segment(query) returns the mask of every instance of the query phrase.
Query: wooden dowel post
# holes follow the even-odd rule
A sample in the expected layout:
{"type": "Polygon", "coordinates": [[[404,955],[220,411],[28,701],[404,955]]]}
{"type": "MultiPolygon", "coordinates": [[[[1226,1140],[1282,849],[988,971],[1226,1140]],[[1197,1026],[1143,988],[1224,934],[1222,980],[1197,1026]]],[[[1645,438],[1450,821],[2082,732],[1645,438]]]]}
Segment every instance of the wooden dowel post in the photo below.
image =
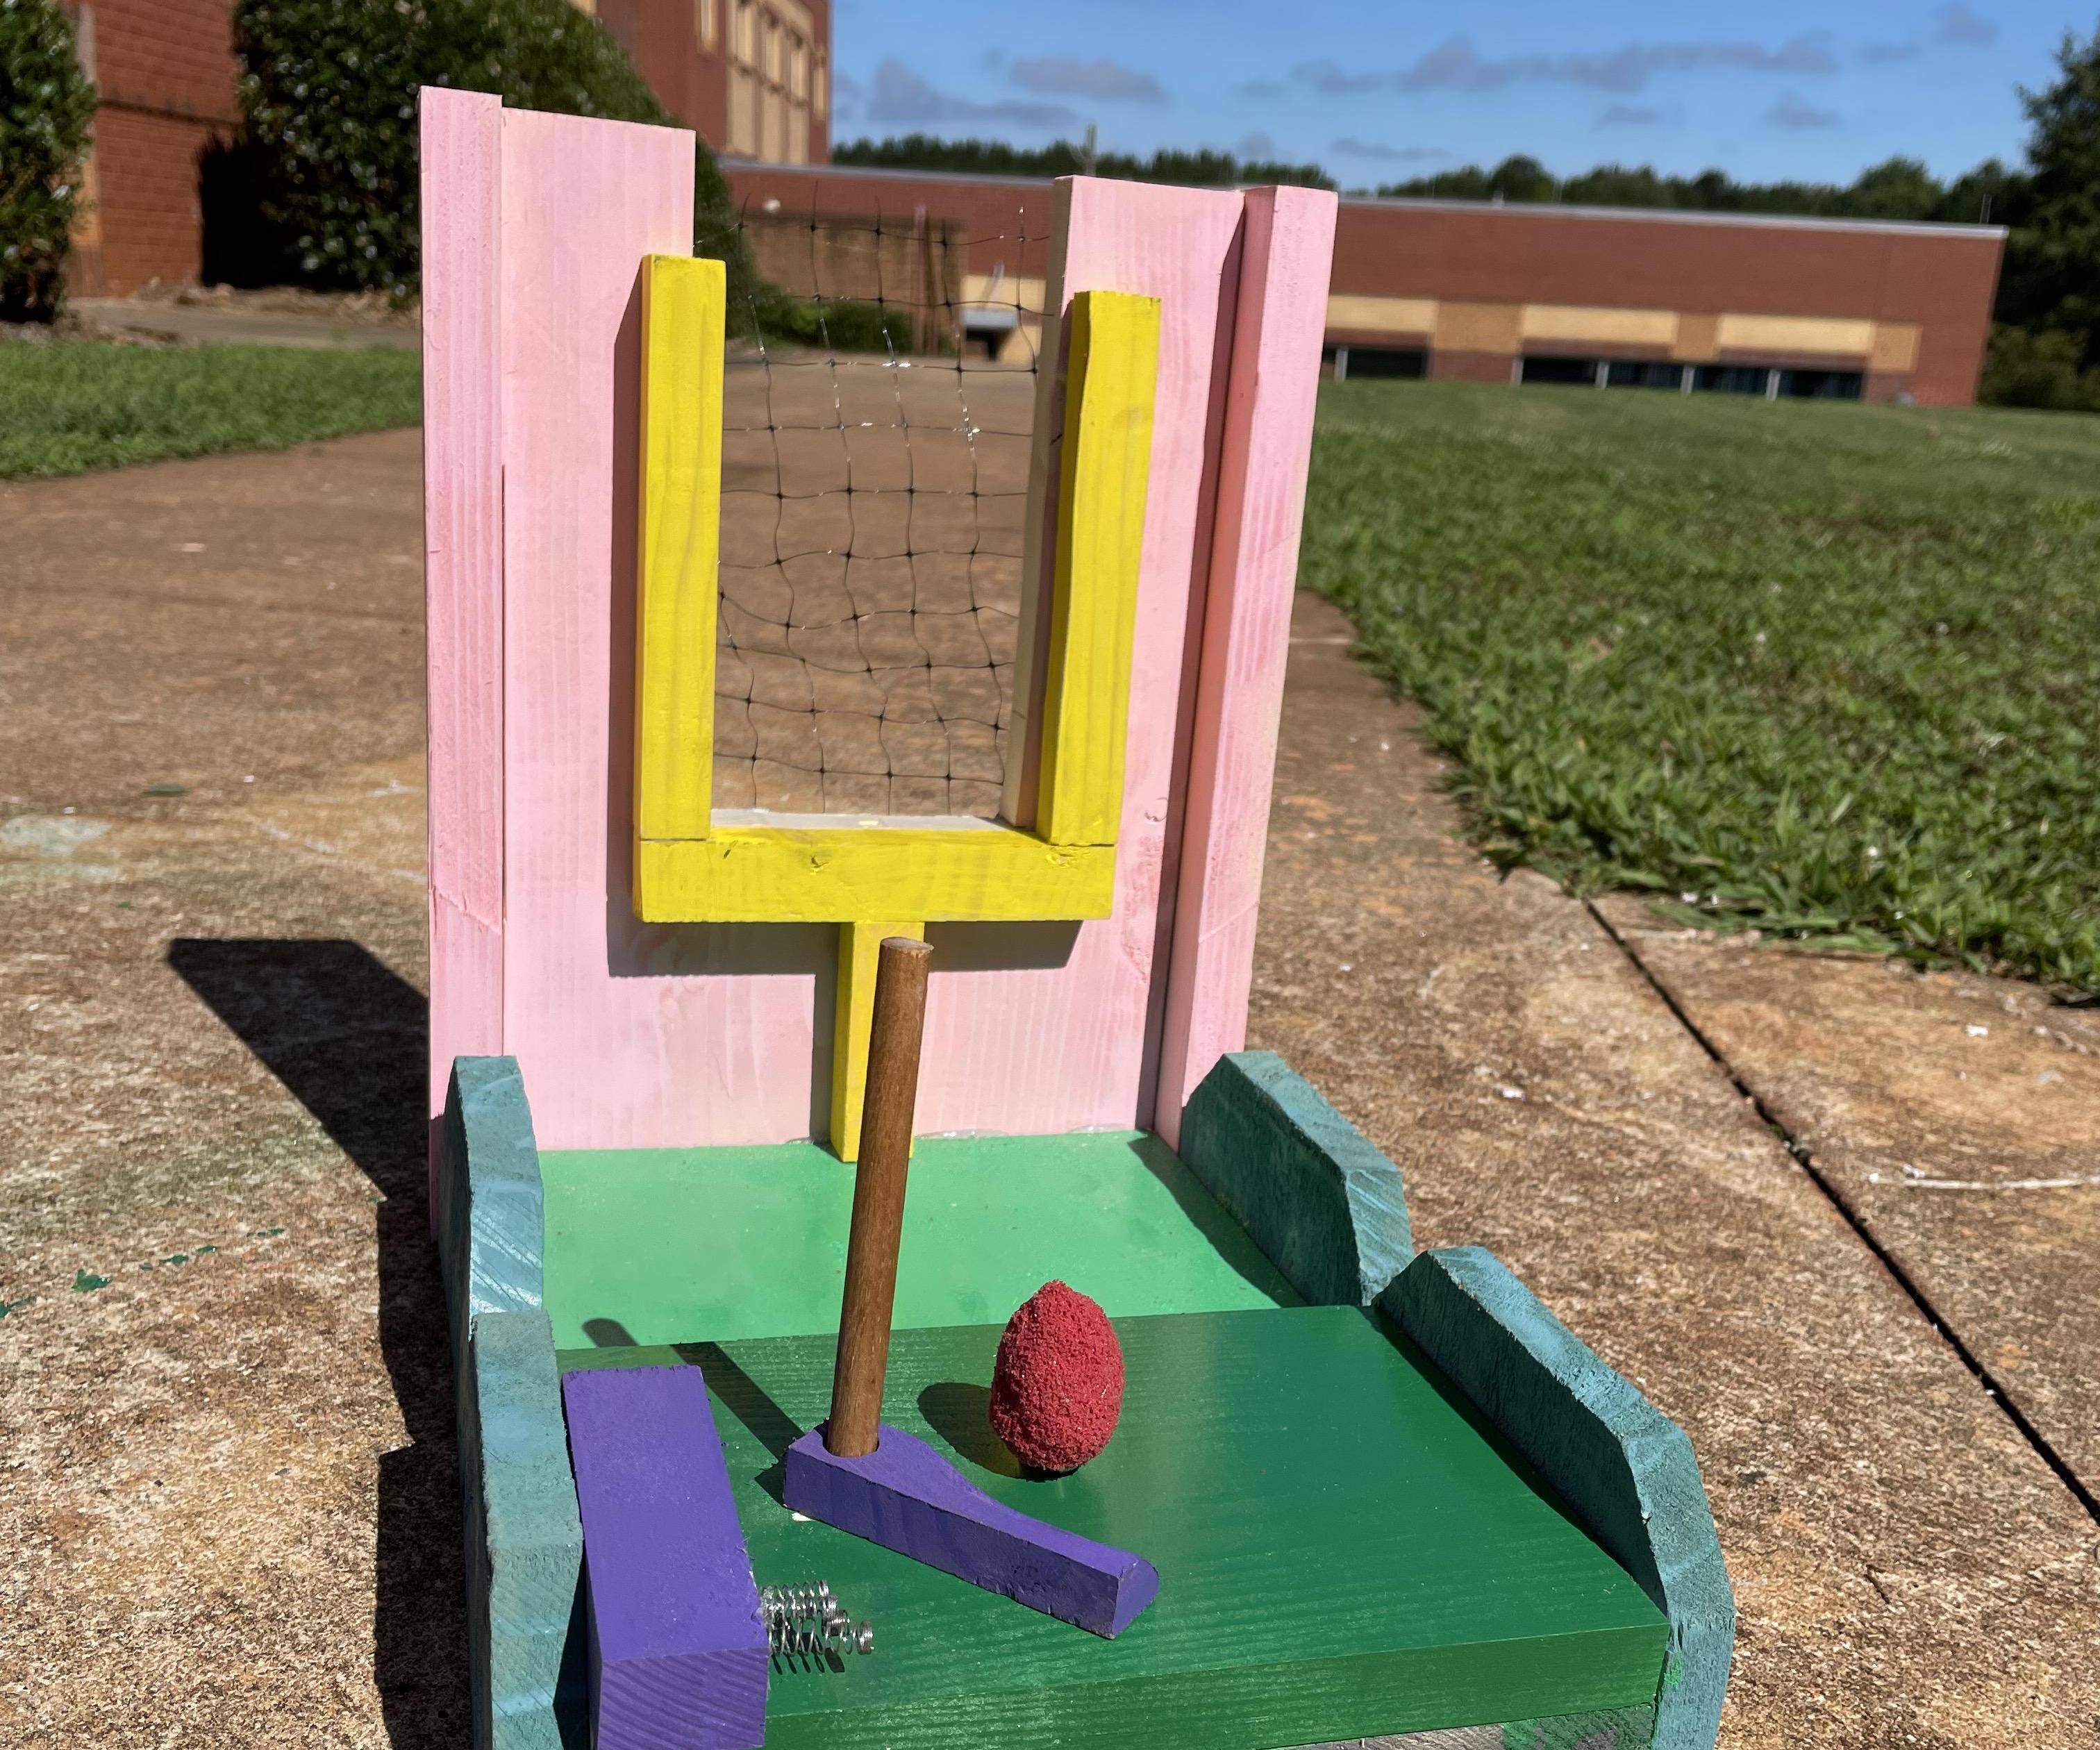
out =
{"type": "Polygon", "coordinates": [[[930,946],[907,937],[887,937],[879,951],[867,1080],[831,1408],[823,1444],[832,1454],[845,1457],[862,1457],[876,1450],[890,1331],[922,1040],[930,946]]]}

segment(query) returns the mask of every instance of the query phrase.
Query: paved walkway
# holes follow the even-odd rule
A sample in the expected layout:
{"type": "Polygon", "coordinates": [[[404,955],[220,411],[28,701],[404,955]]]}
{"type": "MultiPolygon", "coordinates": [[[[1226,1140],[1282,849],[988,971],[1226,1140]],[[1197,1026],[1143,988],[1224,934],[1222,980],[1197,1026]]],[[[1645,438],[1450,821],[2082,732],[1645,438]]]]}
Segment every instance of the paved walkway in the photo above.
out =
{"type": "MultiPolygon", "coordinates": [[[[12,1413],[0,1492],[0,1740],[13,1745],[460,1745],[457,1499],[441,1305],[421,1211],[422,834],[418,444],[403,434],[1,489],[0,937],[0,1388],[12,1413]]],[[[1725,1739],[1731,1745],[2066,1746],[2100,1743],[2100,1584],[2093,1518],[1590,910],[1533,876],[1501,880],[1465,852],[1404,710],[1353,663],[1332,611],[1301,603],[1258,960],[1255,1041],[1283,1051],[1403,1165],[1424,1242],[1485,1241],[1693,1434],[1744,1613],[1725,1739]]],[[[1890,1170],[1975,1179],[2075,1176],[2093,1153],[2092,1018],[1983,981],[1917,980],[1681,941],[1608,905],[1613,923],[2052,1448],[2090,1476],[2093,1289],[2079,1279],[2097,1192],[1897,1191],[1890,1170]],[[2015,1108],[2054,1113],[2013,1156],[1990,1152],[2015,1108]],[[1998,1090],[1974,1109],[1935,1065],[1998,1090]]]]}
{"type": "MultiPolygon", "coordinates": [[[[1418,1243],[1489,1245],[1568,1323],[1691,1432],[1711,1497],[1742,1617],[1723,1742],[1734,1747],[2100,1744],[2100,1527],[1588,907],[1526,872],[1504,879],[1459,844],[1439,763],[1409,731],[1414,717],[1348,655],[1349,627],[1334,609],[1300,597],[1257,950],[1253,1042],[1282,1051],[1403,1167],[1418,1243]]],[[[1882,1115],[1912,1109],[1908,1159],[1943,1172],[1956,1139],[1988,1135],[2004,1104],[1966,1105],[1943,1084],[1926,1108],[1911,1093],[1933,1070],[1912,1056],[1921,1032],[1952,1049],[1992,1044],[1965,1032],[1979,1015],[2054,1028],[2049,1067],[2078,1082],[2062,1121],[2065,1144],[2100,1111],[2089,1012],[2049,1009],[2023,987],[1907,975],[1684,939],[1648,927],[1643,907],[1606,907],[1639,950],[1804,1126],[1811,1149],[1836,1156],[1842,1135],[1879,1142],[1829,1091],[1872,1088],[1882,1115]],[[1847,999],[1832,984],[1864,979],[1869,991],[1847,999]]],[[[2090,1329],[2099,1297],[2089,1232],[2100,1188],[2058,1193],[2056,1237],[2016,1259],[1943,1243],[1931,1256],[1943,1313],[1970,1316],[1969,1347],[2012,1372],[1998,1331],[2090,1329]]],[[[2100,1364],[2093,1347],[2028,1341],[2064,1439],[2091,1413],[2100,1364]]]]}

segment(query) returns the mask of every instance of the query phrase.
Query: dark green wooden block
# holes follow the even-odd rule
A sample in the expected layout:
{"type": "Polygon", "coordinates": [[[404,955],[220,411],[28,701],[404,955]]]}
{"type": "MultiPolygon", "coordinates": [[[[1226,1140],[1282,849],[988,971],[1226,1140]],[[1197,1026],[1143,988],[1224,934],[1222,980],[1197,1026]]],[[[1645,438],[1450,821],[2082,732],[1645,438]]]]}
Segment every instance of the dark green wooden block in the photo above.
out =
{"type": "Polygon", "coordinates": [[[544,1311],[484,1311],[474,1320],[460,1391],[459,1444],[465,1500],[467,1611],[475,1750],[561,1750],[562,1740],[554,1704],[578,1595],[583,1537],[568,1453],[550,1324],[544,1311]]]}
{"type": "Polygon", "coordinates": [[[1657,1702],[1657,1750],[1710,1750],[1715,1740],[1732,1655],[1736,1609],[1711,1514],[1688,1438],[1563,1325],[1507,1268],[1481,1248],[1421,1253],[1379,1300],[1379,1307],[1546,1478],[1669,1617],[1671,1648],[1657,1702]]]}
{"type": "Polygon", "coordinates": [[[761,1584],[828,1580],[846,1607],[875,1621],[878,1650],[840,1670],[776,1674],[768,1705],[767,1750],[863,1744],[904,1750],[1065,1750],[1079,1744],[1161,1750],[1252,1750],[1648,1704],[1662,1670],[1666,1624],[1639,1589],[1412,1350],[1355,1308],[1300,1307],[1118,1319],[1128,1377],[1122,1425],[1101,1458],[1061,1480],[1022,1479],[984,1420],[998,1325],[898,1331],[893,1340],[883,1419],[950,1454],[969,1479],[1021,1511],[1148,1557],[1162,1576],[1158,1600],[1116,1641],[1104,1641],[818,1523],[797,1521],[777,1500],[780,1453],[826,1412],[836,1347],[828,1335],[562,1353],[565,1368],[693,1361],[708,1373],[746,1541],[761,1584]]]}
{"type": "Polygon", "coordinates": [[[1179,1148],[1181,1157],[1305,1299],[1316,1304],[1368,1305],[1405,1266],[1414,1250],[1401,1175],[1396,1166],[1335,1111],[1317,1091],[1272,1052],[1241,1052],[1222,1057],[1190,1098],[1184,1112],[1179,1148]]]}
{"type": "Polygon", "coordinates": [[[460,1057],[453,1065],[443,1117],[438,1229],[456,1365],[461,1358],[471,1321],[484,1311],[537,1309],[542,1303],[543,1214],[540,1166],[530,1113],[518,1064],[510,1057],[460,1057]]]}

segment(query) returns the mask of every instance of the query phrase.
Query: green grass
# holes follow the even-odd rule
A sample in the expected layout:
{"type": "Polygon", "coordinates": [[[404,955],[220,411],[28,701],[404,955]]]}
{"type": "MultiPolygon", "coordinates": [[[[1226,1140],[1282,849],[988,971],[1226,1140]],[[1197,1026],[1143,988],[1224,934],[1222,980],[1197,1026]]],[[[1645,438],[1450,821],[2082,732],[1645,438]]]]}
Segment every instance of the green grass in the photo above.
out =
{"type": "Polygon", "coordinates": [[[2090,993],[2100,981],[2100,420],[2036,414],[1754,402],[1639,392],[1348,383],[1322,391],[1301,575],[1352,613],[1375,665],[1423,704],[1433,742],[1458,760],[1457,787],[1491,857],[1541,868],[1579,891],[1640,888],[1719,924],[2015,972],[2090,993]]]}
{"type": "Polygon", "coordinates": [[[420,361],[413,351],[373,349],[334,351],[230,346],[163,350],[86,343],[45,346],[0,343],[0,480],[52,477],[157,460],[241,451],[281,449],[302,442],[420,421],[420,361]]]}

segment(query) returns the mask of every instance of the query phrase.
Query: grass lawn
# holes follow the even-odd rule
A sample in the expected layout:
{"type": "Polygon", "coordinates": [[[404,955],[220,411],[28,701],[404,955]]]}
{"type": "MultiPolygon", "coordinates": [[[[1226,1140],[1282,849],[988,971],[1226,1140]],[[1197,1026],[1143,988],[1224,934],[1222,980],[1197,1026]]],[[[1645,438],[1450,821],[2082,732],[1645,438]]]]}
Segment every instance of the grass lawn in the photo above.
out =
{"type": "Polygon", "coordinates": [[[2092,993],[2100,984],[2100,418],[1686,397],[1651,391],[1363,383],[1323,390],[1301,575],[1351,612],[1375,664],[1423,706],[1432,739],[1459,762],[1458,787],[1490,856],[1540,868],[1579,890],[1643,888],[1718,923],[2018,972],[2092,993]]]}
{"type": "Polygon", "coordinates": [[[0,343],[0,480],[57,476],[151,461],[237,451],[280,449],[306,441],[420,422],[420,362],[415,352],[386,350],[321,350],[230,346],[161,350],[90,343],[46,346],[0,343]]]}

